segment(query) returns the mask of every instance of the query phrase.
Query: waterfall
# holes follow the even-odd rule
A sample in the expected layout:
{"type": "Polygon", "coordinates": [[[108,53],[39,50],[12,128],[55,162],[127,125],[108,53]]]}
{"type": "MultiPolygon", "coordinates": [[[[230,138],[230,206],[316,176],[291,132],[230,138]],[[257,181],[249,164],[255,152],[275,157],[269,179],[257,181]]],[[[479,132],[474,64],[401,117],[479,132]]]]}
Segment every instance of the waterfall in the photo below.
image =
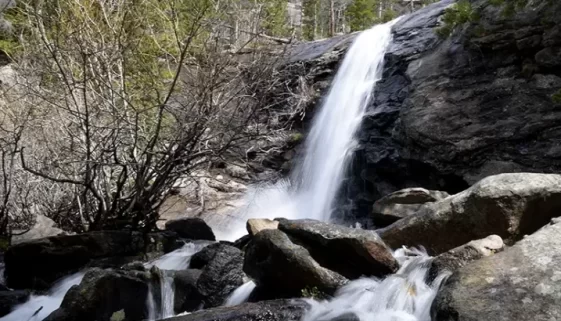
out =
{"type": "Polygon", "coordinates": [[[224,304],[224,306],[233,306],[241,304],[246,302],[249,298],[251,294],[256,287],[256,284],[252,281],[250,281],[245,283],[236,289],[228,298],[224,304]]]}
{"type": "Polygon", "coordinates": [[[313,300],[308,300],[311,306],[301,321],[310,321],[331,320],[339,317],[354,315],[361,321],[431,321],[430,308],[440,286],[448,274],[442,273],[431,281],[428,276],[431,258],[424,251],[400,249],[393,255],[402,263],[399,271],[383,280],[372,278],[363,278],[351,282],[337,291],[333,300],[320,302],[313,300]]]}
{"type": "Polygon", "coordinates": [[[174,307],[175,295],[174,280],[168,271],[175,270],[183,270],[189,267],[192,256],[213,242],[201,241],[187,243],[181,248],[165,255],[144,265],[147,268],[157,267],[160,271],[160,303],[156,304],[152,286],[149,287],[149,292],[147,298],[147,307],[149,320],[156,320],[171,317],[175,315],[174,307]]]}
{"type": "Polygon", "coordinates": [[[329,222],[333,209],[333,203],[341,186],[349,161],[357,144],[355,137],[375,89],[375,85],[382,77],[385,55],[392,38],[391,29],[396,20],[392,22],[376,26],[359,34],[349,49],[332,83],[330,90],[314,120],[310,133],[306,140],[303,158],[292,173],[290,181],[283,181],[264,189],[250,191],[246,197],[246,204],[236,216],[242,218],[215,226],[218,236],[230,240],[234,240],[244,235],[246,218],[271,218],[282,217],[290,219],[308,218],[329,222]]]}
{"type": "Polygon", "coordinates": [[[15,307],[11,313],[1,318],[0,319],[2,321],[40,321],[44,319],[51,313],[59,308],[67,291],[73,286],[80,284],[80,283],[85,273],[80,272],[67,277],[57,282],[47,294],[38,296],[32,295],[26,303],[15,307]]]}

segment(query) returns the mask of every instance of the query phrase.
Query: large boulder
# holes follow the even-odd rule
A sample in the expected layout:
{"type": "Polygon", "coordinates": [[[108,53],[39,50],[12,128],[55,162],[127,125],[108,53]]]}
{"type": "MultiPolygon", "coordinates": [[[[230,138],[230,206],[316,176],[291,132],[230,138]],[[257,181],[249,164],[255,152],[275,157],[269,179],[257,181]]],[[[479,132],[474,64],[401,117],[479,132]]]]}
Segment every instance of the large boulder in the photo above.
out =
{"type": "Polygon", "coordinates": [[[75,235],[56,236],[27,242],[10,247],[5,254],[5,260],[6,268],[5,273],[7,284],[10,288],[21,289],[29,288],[42,289],[47,289],[58,279],[73,272],[76,272],[96,259],[111,258],[118,258],[119,263],[123,263],[121,257],[136,256],[142,253],[145,247],[145,242],[140,233],[125,231],[101,231],[75,235]]]}
{"type": "Polygon", "coordinates": [[[267,301],[255,303],[245,303],[237,306],[223,307],[205,310],[182,316],[166,319],[168,321],[299,321],[308,306],[304,301],[296,300],[277,300],[273,301],[267,301]]]}
{"type": "Polygon", "coordinates": [[[203,297],[200,293],[197,286],[197,282],[200,277],[202,272],[200,270],[192,269],[186,269],[188,270],[176,271],[173,272],[174,287],[175,291],[174,296],[174,311],[181,313],[186,312],[194,311],[200,308],[203,304],[203,297]]]}
{"type": "Polygon", "coordinates": [[[390,249],[374,231],[351,228],[312,220],[280,220],[279,229],[306,248],[314,259],[321,265],[350,279],[354,279],[364,276],[383,276],[396,272],[399,266],[390,249]]]}
{"type": "Polygon", "coordinates": [[[390,225],[398,220],[416,213],[424,204],[442,200],[449,196],[447,192],[429,190],[422,188],[407,188],[387,195],[375,202],[372,208],[372,214],[375,225],[380,228],[390,225]]]}
{"type": "Polygon", "coordinates": [[[332,293],[340,286],[346,282],[345,278],[339,274],[323,267],[312,257],[307,249],[292,242],[286,234],[279,230],[263,230],[254,236],[252,240],[247,246],[244,264],[244,271],[255,280],[258,286],[265,287],[282,296],[286,294],[300,295],[301,291],[307,287],[316,288],[323,292],[332,293]]]}
{"type": "Polygon", "coordinates": [[[417,213],[378,231],[383,240],[394,249],[403,245],[410,246],[423,245],[431,254],[438,254],[471,241],[495,234],[503,238],[507,244],[511,244],[525,235],[532,233],[549,222],[551,218],[561,215],[561,175],[545,174],[518,173],[514,174],[504,174],[488,177],[467,190],[438,202],[426,205],[417,213]]]}
{"type": "Polygon", "coordinates": [[[165,225],[166,230],[172,231],[177,233],[180,237],[193,240],[202,240],[215,241],[216,238],[212,230],[206,223],[203,219],[199,218],[182,218],[180,219],[167,221],[165,225]]]}
{"type": "Polygon", "coordinates": [[[561,275],[559,268],[561,263],[561,222],[546,227],[522,240],[512,247],[499,254],[481,259],[459,269],[446,283],[438,295],[432,307],[433,320],[440,321],[493,321],[500,320],[545,321],[556,320],[561,317],[561,275]]]}
{"type": "Polygon", "coordinates": [[[496,235],[492,235],[486,238],[469,242],[469,243],[448,251],[439,255],[431,262],[431,266],[429,272],[429,278],[434,279],[440,274],[448,272],[453,272],[471,262],[500,252],[504,250],[505,246],[502,238],[496,235]]]}
{"type": "Polygon", "coordinates": [[[244,283],[245,274],[243,270],[244,255],[240,250],[233,246],[217,243],[220,245],[213,247],[214,254],[207,263],[202,268],[202,272],[197,281],[197,288],[199,293],[203,296],[204,308],[210,308],[219,306],[223,304],[227,298],[233,291],[244,283]]]}
{"type": "Polygon", "coordinates": [[[258,233],[263,230],[268,229],[277,229],[279,224],[279,222],[274,220],[266,219],[249,219],[247,222],[246,226],[248,233],[252,236],[258,233]]]}
{"type": "Polygon", "coordinates": [[[27,301],[30,295],[29,291],[21,290],[12,291],[8,290],[2,290],[0,293],[0,318],[10,313],[14,307],[23,303],[27,301]]]}
{"type": "Polygon", "coordinates": [[[20,235],[13,235],[11,243],[13,245],[32,240],[42,238],[53,236],[62,235],[67,234],[63,230],[57,227],[55,222],[49,218],[43,215],[36,215],[36,221],[32,228],[28,231],[20,235]]]}
{"type": "Polygon", "coordinates": [[[95,268],[88,271],[85,275],[80,285],[72,287],[65,296],[60,308],[49,315],[44,321],[73,321],[77,320],[86,321],[110,321],[113,315],[121,310],[124,315],[126,320],[145,320],[148,316],[146,306],[149,288],[150,277],[148,273],[132,271],[104,270],[95,268]]]}

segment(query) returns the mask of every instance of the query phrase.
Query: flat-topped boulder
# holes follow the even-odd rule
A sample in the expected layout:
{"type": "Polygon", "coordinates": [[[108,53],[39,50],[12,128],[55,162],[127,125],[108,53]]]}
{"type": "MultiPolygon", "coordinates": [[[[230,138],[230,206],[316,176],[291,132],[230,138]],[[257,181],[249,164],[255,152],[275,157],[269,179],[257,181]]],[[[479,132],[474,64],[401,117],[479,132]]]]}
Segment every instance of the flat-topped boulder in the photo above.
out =
{"type": "Polygon", "coordinates": [[[383,240],[390,246],[394,248],[402,246],[414,246],[423,245],[431,254],[438,254],[477,239],[483,238],[495,234],[503,238],[506,244],[511,244],[526,235],[532,233],[548,223],[552,218],[561,215],[561,175],[549,174],[519,173],[495,175],[484,179],[465,191],[440,201],[425,205],[419,212],[378,231],[383,240]]]}
{"type": "Polygon", "coordinates": [[[281,220],[278,228],[299,244],[306,248],[314,259],[321,265],[350,279],[354,279],[364,276],[376,276],[381,277],[396,272],[400,266],[393,256],[391,250],[377,234],[373,231],[347,227],[313,220],[281,220]]]}

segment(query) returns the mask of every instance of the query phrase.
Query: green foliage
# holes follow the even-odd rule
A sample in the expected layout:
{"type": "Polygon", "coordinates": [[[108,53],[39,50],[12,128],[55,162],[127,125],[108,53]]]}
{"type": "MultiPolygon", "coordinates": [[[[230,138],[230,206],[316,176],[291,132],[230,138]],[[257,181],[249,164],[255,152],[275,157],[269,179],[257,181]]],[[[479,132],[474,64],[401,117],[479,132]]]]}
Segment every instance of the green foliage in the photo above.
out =
{"type": "Polygon", "coordinates": [[[294,133],[290,135],[290,142],[295,143],[297,143],[303,140],[304,136],[303,134],[299,133],[294,133]]]}
{"type": "Polygon", "coordinates": [[[439,27],[436,31],[441,37],[445,38],[449,36],[456,28],[466,23],[478,20],[478,15],[473,9],[471,3],[467,0],[460,0],[460,1],[448,8],[446,10],[442,18],[443,26],[439,27]]]}
{"type": "Polygon", "coordinates": [[[288,18],[287,14],[287,10],[288,0],[259,0],[259,4],[260,3],[264,5],[264,14],[262,26],[269,35],[276,36],[284,36],[288,34],[288,30],[286,22],[288,18]]]}
{"type": "Polygon", "coordinates": [[[382,15],[382,22],[388,22],[396,18],[397,16],[397,12],[391,9],[388,9],[384,11],[382,15]]]}
{"type": "Polygon", "coordinates": [[[371,27],[375,23],[376,19],[375,9],[376,7],[376,0],[354,0],[351,4],[347,9],[345,14],[347,18],[352,31],[358,31],[366,29],[371,27]]]}
{"type": "Polygon", "coordinates": [[[319,0],[303,0],[303,26],[302,35],[305,40],[313,40],[316,38],[316,34],[318,22],[317,15],[319,8],[319,0]]]}
{"type": "Polygon", "coordinates": [[[496,6],[501,6],[503,7],[502,12],[504,16],[509,17],[515,14],[517,10],[519,10],[523,8],[528,4],[528,0],[489,0],[489,4],[496,6]]]}
{"type": "Polygon", "coordinates": [[[561,104],[561,88],[559,91],[552,96],[553,101],[556,103],[557,103],[561,104]]]}
{"type": "Polygon", "coordinates": [[[325,293],[321,291],[316,287],[312,287],[308,286],[307,287],[301,290],[302,297],[308,298],[321,300],[323,299],[327,299],[329,296],[325,293]]]}

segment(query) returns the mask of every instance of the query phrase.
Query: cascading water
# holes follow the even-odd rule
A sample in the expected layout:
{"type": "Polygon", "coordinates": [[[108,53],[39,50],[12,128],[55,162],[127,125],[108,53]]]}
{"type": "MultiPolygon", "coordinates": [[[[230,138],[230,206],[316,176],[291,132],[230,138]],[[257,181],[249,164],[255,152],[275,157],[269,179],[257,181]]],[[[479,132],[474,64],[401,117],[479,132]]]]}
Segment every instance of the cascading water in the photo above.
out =
{"type": "Polygon", "coordinates": [[[347,53],[334,79],[329,93],[314,120],[311,131],[305,143],[305,151],[302,162],[295,168],[290,181],[282,181],[273,186],[260,191],[249,192],[246,198],[247,206],[241,209],[237,215],[240,219],[215,227],[219,236],[232,240],[236,239],[244,235],[246,218],[269,218],[282,217],[290,219],[308,218],[325,221],[330,220],[334,200],[344,178],[344,174],[356,144],[355,135],[363,118],[377,82],[382,76],[385,55],[391,40],[391,29],[396,20],[392,22],[376,26],[359,34],[347,53]]]}
{"type": "Polygon", "coordinates": [[[361,321],[430,321],[430,307],[443,280],[447,277],[447,273],[442,273],[432,280],[429,279],[429,271],[431,258],[424,251],[401,249],[393,254],[400,261],[401,267],[397,273],[382,280],[371,278],[365,278],[353,281],[338,290],[333,300],[320,302],[309,299],[311,307],[301,321],[320,321],[331,320],[344,315],[354,315],[361,321]]]}
{"type": "Polygon", "coordinates": [[[228,298],[224,304],[224,306],[233,306],[241,304],[246,302],[249,298],[251,294],[256,287],[256,284],[252,281],[250,281],[245,283],[236,289],[228,298]]]}
{"type": "Polygon", "coordinates": [[[188,243],[178,250],[171,252],[145,265],[148,268],[155,266],[160,270],[160,305],[156,304],[152,287],[150,287],[147,302],[149,320],[161,319],[174,316],[175,314],[174,308],[175,292],[173,280],[168,271],[175,270],[183,270],[188,268],[192,257],[195,254],[212,242],[199,241],[198,242],[188,243]]]}
{"type": "Polygon", "coordinates": [[[14,310],[9,314],[0,319],[2,321],[41,321],[54,311],[59,308],[65,295],[72,286],[80,284],[80,283],[85,273],[80,272],[67,277],[56,283],[47,295],[35,296],[33,294],[27,302],[14,308],[14,310]]]}

